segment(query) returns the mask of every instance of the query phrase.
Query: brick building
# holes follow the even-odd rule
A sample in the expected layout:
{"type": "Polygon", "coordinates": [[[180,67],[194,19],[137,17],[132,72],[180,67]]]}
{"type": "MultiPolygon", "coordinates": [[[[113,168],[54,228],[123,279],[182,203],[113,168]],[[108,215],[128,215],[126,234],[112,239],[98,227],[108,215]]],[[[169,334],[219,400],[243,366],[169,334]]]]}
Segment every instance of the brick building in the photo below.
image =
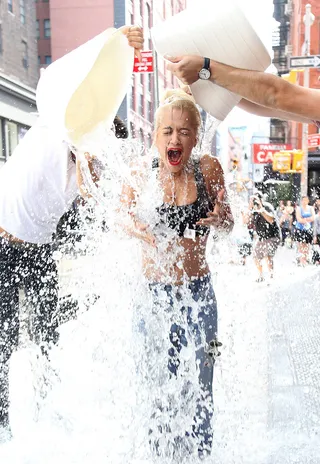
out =
{"type": "MultiPolygon", "coordinates": [[[[109,27],[119,27],[126,24],[136,24],[144,27],[146,37],[145,50],[152,50],[152,45],[148,32],[152,25],[184,9],[186,5],[186,0],[49,0],[37,0],[37,20],[39,64],[43,68],[53,60],[57,59],[85,42],[109,27]]],[[[155,91],[155,84],[154,75],[141,73],[132,77],[132,85],[119,110],[120,117],[127,121],[132,135],[137,137],[142,141],[150,144],[153,122],[155,91]]],[[[165,70],[163,60],[159,58],[158,67],[158,80],[160,94],[164,87],[172,87],[174,81],[172,75],[165,70]]]]}
{"type": "MultiPolygon", "coordinates": [[[[306,4],[311,4],[311,9],[315,19],[311,29],[310,54],[315,55],[320,54],[320,4],[319,0],[274,0],[274,17],[279,23],[279,34],[273,47],[274,51],[274,63],[277,68],[280,76],[281,75],[290,73],[289,64],[289,56],[300,56],[305,54],[305,27],[303,19],[306,11],[306,4]]],[[[273,118],[271,121],[271,128],[270,141],[280,143],[291,143],[294,148],[302,148],[302,124],[291,121],[282,121],[273,118]]],[[[308,164],[309,194],[316,196],[320,196],[320,151],[318,146],[318,149],[309,149],[308,157],[309,161],[308,164]]],[[[310,69],[310,88],[320,89],[320,69],[310,69]]],[[[291,72],[290,80],[303,86],[304,74],[303,69],[296,73],[291,72]]],[[[316,133],[318,130],[315,125],[309,125],[309,134],[316,133]]],[[[295,183],[298,191],[300,188],[300,175],[296,175],[295,183]]]]}
{"type": "Polygon", "coordinates": [[[36,120],[35,89],[38,79],[35,10],[33,0],[7,0],[0,3],[0,165],[11,155],[19,140],[36,120]]]}
{"type": "MultiPolygon", "coordinates": [[[[319,0],[293,0],[289,2],[290,20],[290,51],[293,56],[299,56],[305,53],[304,47],[305,35],[305,27],[303,19],[306,9],[306,4],[310,3],[312,12],[315,17],[314,23],[311,27],[310,54],[315,55],[320,54],[320,4],[319,0]]],[[[308,192],[313,196],[319,196],[320,192],[320,151],[318,146],[318,149],[313,148],[309,148],[308,159],[308,192]]],[[[296,147],[301,149],[302,137],[302,124],[291,122],[288,125],[288,135],[294,140],[296,140],[296,147]]],[[[320,89],[320,68],[309,69],[310,77],[310,88],[320,89]]],[[[304,75],[303,71],[297,73],[297,82],[303,86],[304,75]]],[[[309,125],[309,134],[317,133],[319,129],[314,125],[309,125]]]]}

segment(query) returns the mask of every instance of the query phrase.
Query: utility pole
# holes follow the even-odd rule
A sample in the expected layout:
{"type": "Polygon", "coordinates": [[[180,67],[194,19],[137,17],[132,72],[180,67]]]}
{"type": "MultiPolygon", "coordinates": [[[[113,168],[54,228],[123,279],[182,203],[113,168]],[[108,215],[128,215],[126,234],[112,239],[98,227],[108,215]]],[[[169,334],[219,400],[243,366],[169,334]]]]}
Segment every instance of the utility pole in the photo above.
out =
{"type": "MultiPolygon", "coordinates": [[[[302,126],[302,149],[304,154],[303,157],[303,164],[301,178],[301,197],[308,195],[308,124],[304,123],[302,126]]],[[[307,3],[306,8],[306,12],[304,16],[303,20],[305,24],[305,50],[304,55],[309,56],[310,54],[310,30],[315,18],[311,11],[311,5],[307,3]]],[[[304,68],[304,82],[303,86],[309,88],[309,68],[304,68]]]]}

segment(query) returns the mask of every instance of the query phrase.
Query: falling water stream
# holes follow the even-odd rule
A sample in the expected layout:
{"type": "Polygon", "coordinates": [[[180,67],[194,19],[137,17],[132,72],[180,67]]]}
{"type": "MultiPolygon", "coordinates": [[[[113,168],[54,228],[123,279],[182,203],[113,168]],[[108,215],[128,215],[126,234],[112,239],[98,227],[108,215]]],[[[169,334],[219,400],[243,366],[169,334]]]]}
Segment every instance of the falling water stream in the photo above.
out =
{"type": "MultiPolygon", "coordinates": [[[[183,362],[189,381],[187,394],[180,395],[185,386],[183,376],[171,382],[167,379],[168,321],[164,315],[154,315],[146,282],[141,271],[141,243],[125,236],[119,225],[119,196],[123,182],[134,182],[130,175],[130,164],[141,157],[140,148],[129,143],[108,138],[107,156],[101,156],[104,167],[99,190],[86,178],[92,194],[95,220],[86,230],[83,240],[76,243],[75,254],[55,253],[61,269],[61,292],[72,294],[79,304],[78,317],[61,325],[59,345],[52,348],[49,365],[32,343],[24,340],[11,362],[11,419],[13,438],[0,446],[0,462],[6,464],[101,464],[200,463],[195,451],[173,453],[170,438],[165,444],[166,450],[160,458],[152,451],[149,434],[153,419],[151,412],[158,401],[163,412],[168,401],[175,405],[175,417],[171,421],[172,433],[188,428],[194,415],[187,398],[197,393],[198,383],[192,343],[184,353],[183,362]],[[142,319],[148,334],[147,347],[138,327],[142,319]],[[100,227],[103,220],[109,229],[100,227]]],[[[279,462],[320,463],[316,430],[305,439],[306,430],[297,429],[290,432],[272,427],[270,412],[272,397],[270,390],[270,337],[278,337],[276,328],[270,328],[268,316],[272,302],[277,297],[277,306],[285,310],[287,303],[283,295],[290,291],[290,281],[303,287],[302,274],[283,274],[283,281],[274,289],[253,287],[251,271],[228,265],[230,242],[221,240],[217,245],[210,236],[208,247],[208,257],[213,275],[219,310],[219,331],[224,347],[215,367],[214,394],[215,405],[214,422],[214,445],[212,454],[205,462],[218,464],[273,464],[279,462]],[[304,456],[298,439],[309,448],[304,456]],[[285,444],[289,452],[282,451],[285,444]],[[307,461],[303,456],[314,460],[307,461]]],[[[153,211],[162,198],[151,169],[141,199],[141,215],[152,225],[154,220],[153,211]]],[[[315,271],[310,271],[306,278],[314,279],[315,271]]],[[[318,293],[312,297],[318,302],[318,293]]]]}

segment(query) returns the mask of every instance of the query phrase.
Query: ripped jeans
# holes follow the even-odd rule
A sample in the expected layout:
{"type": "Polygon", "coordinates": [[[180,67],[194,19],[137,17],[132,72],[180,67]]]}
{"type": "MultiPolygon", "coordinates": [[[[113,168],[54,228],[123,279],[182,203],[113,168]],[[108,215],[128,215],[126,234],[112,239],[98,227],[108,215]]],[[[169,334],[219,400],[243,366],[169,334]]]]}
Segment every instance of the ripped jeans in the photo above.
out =
{"type": "Polygon", "coordinates": [[[212,384],[213,380],[214,360],[209,354],[209,343],[216,339],[217,329],[217,305],[210,274],[200,278],[191,280],[185,284],[177,286],[154,283],[149,283],[152,299],[152,316],[140,321],[139,331],[144,334],[146,342],[145,353],[149,367],[147,375],[153,382],[156,397],[152,404],[153,408],[149,433],[150,442],[155,453],[160,457],[168,456],[168,443],[170,441],[171,455],[180,458],[194,453],[203,458],[211,453],[213,433],[212,427],[213,405],[212,384]],[[155,379],[161,378],[160,384],[155,379]]]}

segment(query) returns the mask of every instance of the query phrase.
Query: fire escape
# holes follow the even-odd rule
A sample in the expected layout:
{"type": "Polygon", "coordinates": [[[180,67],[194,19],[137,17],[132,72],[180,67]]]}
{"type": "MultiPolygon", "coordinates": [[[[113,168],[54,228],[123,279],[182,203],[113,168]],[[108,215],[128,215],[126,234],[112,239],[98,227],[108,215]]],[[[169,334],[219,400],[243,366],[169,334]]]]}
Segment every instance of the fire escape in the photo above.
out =
{"type": "MultiPolygon", "coordinates": [[[[288,57],[291,53],[291,47],[288,43],[290,30],[290,18],[292,11],[292,0],[273,0],[274,6],[274,14],[273,16],[279,24],[277,28],[273,31],[272,42],[272,46],[274,53],[273,63],[277,70],[279,76],[289,73],[288,64],[288,57]]],[[[288,143],[287,137],[288,129],[288,123],[279,119],[271,118],[270,123],[270,143],[288,143]]]]}

